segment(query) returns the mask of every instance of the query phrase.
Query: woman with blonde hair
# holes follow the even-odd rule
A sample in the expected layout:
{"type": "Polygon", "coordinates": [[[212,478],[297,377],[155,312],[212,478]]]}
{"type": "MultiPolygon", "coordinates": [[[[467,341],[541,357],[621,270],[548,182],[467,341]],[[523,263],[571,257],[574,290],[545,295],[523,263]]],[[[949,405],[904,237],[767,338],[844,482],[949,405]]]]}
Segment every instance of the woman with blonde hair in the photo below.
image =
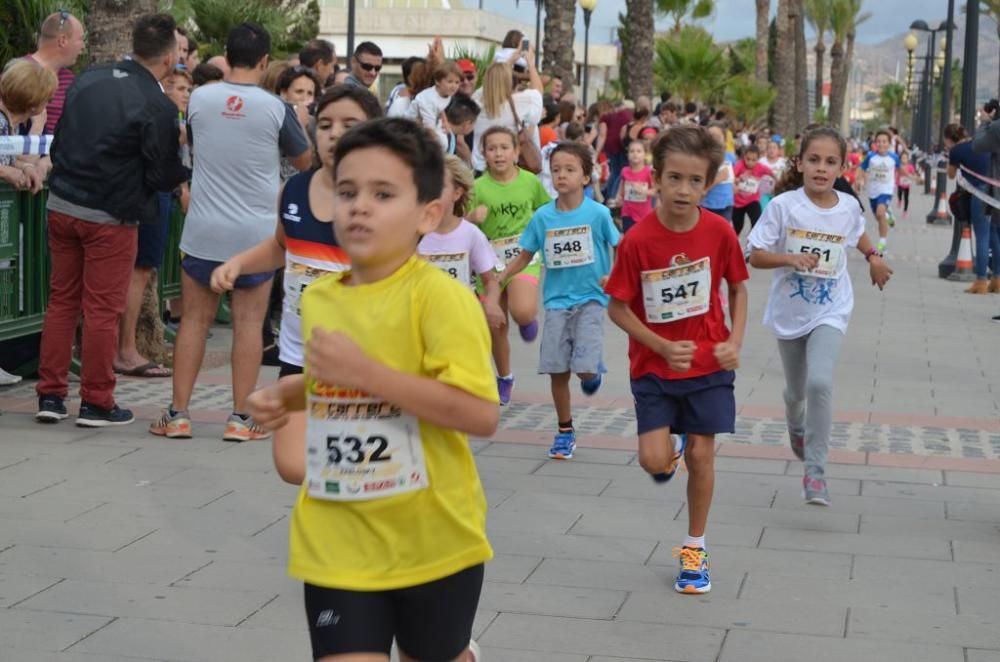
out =
{"type": "MultiPolygon", "coordinates": [[[[44,114],[46,105],[56,91],[57,79],[55,73],[31,60],[22,59],[13,62],[7,67],[0,78],[0,136],[13,135],[18,134],[18,126],[35,116],[44,114]]],[[[6,181],[17,189],[31,189],[36,192],[41,189],[41,178],[35,171],[35,159],[24,159],[11,155],[0,155],[0,180],[6,181]]]]}
{"type": "Polygon", "coordinates": [[[536,146],[540,147],[537,127],[544,113],[542,80],[534,64],[534,50],[531,46],[527,52],[515,51],[507,62],[495,62],[488,67],[484,75],[482,88],[476,91],[474,98],[482,110],[475,123],[472,159],[473,169],[479,174],[487,168],[482,151],[482,137],[489,128],[495,126],[505,126],[517,132],[524,128],[528,129],[536,146]],[[528,89],[515,91],[512,63],[521,59],[527,63],[528,73],[528,89]]]}

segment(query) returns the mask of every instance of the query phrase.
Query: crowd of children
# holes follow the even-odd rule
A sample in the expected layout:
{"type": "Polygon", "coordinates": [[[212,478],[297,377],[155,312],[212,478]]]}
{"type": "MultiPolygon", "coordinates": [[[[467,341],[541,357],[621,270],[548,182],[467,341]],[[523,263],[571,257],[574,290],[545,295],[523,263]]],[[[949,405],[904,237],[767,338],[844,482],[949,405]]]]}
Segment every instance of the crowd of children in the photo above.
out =
{"type": "MultiPolygon", "coordinates": [[[[698,595],[712,590],[706,533],[714,486],[715,435],[734,432],[736,413],[734,385],[748,319],[747,266],[774,271],[763,323],[775,334],[786,379],[784,396],[791,451],[804,462],[803,491],[807,503],[830,504],[824,470],[832,423],[833,367],[854,306],[845,250],[855,246],[869,263],[872,283],[883,288],[892,272],[883,260],[894,197],[904,215],[918,173],[881,132],[871,153],[858,158],[833,129],[814,128],[800,138],[796,157],[786,159],[781,136],[734,142],[726,124],[679,125],[641,133],[627,145],[627,162],[605,204],[599,202],[603,171],[590,145],[591,131],[570,120],[545,147],[539,176],[522,167],[520,135],[506,126],[490,126],[479,139],[486,170],[477,178],[455,151],[475,123],[479,109],[456,94],[463,72],[447,60],[433,69],[433,85],[416,94],[402,118],[380,119],[382,107],[367,90],[341,84],[316,97],[314,137],[319,166],[284,183],[274,237],[224,263],[211,277],[215,291],[230,290],[241,275],[285,267],[279,381],[249,398],[255,422],[275,431],[274,462],[284,480],[303,486],[292,515],[289,569],[303,581],[314,655],[387,654],[394,640],[405,659],[479,660],[471,629],[490,549],[485,532],[486,507],[467,435],[492,436],[502,407],[512,402],[514,381],[508,332],[511,318],[526,343],[540,336],[538,372],[549,376],[557,426],[548,457],[568,461],[577,452],[570,383],[574,372],[586,397],[600,390],[606,369],[603,343],[605,315],[629,336],[629,373],[636,414],[638,462],[657,484],[672,481],[683,458],[687,471],[688,533],[674,552],[680,563],[674,589],[698,595]],[[877,247],[867,238],[856,199],[834,188],[843,176],[865,191],[880,228],[877,247]],[[739,237],[748,216],[751,228],[744,248],[739,237]]],[[[187,414],[168,410],[153,428],[168,437],[191,436],[187,414]]],[[[166,90],[182,108],[192,81],[180,73],[166,90]]],[[[307,96],[311,77],[287,74],[286,93],[307,96]]]]}

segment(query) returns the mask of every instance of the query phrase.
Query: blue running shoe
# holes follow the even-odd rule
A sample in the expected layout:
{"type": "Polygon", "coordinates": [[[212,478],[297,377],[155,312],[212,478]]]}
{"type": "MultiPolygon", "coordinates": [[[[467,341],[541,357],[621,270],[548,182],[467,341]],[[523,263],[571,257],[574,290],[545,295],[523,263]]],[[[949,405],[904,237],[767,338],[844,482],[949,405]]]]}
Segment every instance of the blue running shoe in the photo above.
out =
{"type": "Polygon", "coordinates": [[[505,406],[510,403],[512,392],[514,385],[514,378],[513,376],[509,378],[497,377],[497,382],[500,406],[505,406]]]}
{"type": "Polygon", "coordinates": [[[571,431],[569,432],[560,432],[555,436],[553,444],[548,453],[548,458],[565,460],[572,459],[576,445],[575,436],[575,432],[571,431]]]}
{"type": "Polygon", "coordinates": [[[681,458],[682,458],[686,448],[687,440],[686,434],[672,435],[674,443],[674,457],[672,462],[668,471],[663,473],[652,474],[653,480],[658,483],[666,483],[670,481],[676,473],[681,458]]]}
{"type": "Polygon", "coordinates": [[[590,380],[581,380],[581,388],[583,393],[588,396],[594,395],[601,387],[603,379],[601,374],[598,374],[590,380]]]}
{"type": "Polygon", "coordinates": [[[526,325],[519,325],[519,332],[524,342],[530,343],[534,341],[537,337],[539,329],[539,325],[537,320],[533,320],[526,325]]]}
{"type": "Polygon", "coordinates": [[[673,547],[673,558],[680,558],[680,569],[675,582],[675,591],[688,594],[705,594],[711,590],[708,555],[705,549],[688,547],[673,547]]]}

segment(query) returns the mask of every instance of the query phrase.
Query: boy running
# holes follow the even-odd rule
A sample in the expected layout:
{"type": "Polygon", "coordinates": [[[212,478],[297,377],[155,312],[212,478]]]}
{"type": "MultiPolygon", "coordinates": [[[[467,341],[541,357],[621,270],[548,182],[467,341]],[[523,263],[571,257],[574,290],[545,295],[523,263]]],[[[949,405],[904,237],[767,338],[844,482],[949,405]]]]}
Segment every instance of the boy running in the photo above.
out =
{"type": "MultiPolygon", "coordinates": [[[[285,425],[290,411],[306,410],[305,452],[297,455],[306,475],[290,521],[289,573],[305,582],[305,602],[314,660],[387,662],[395,638],[402,660],[474,662],[478,655],[470,636],[483,580],[484,563],[493,556],[485,531],[486,502],[466,435],[491,436],[499,418],[496,387],[490,366],[490,338],[481,308],[464,285],[415,255],[420,237],[434,230],[442,216],[443,154],[434,136],[409,120],[390,118],[363,123],[340,138],[335,152],[336,204],[333,218],[338,239],[352,266],[314,281],[302,294],[302,325],[306,348],[305,372],[253,394],[249,401],[257,421],[273,429],[285,425]]],[[[288,449],[275,448],[275,458],[303,450],[291,443],[288,449]]]]}
{"type": "Polygon", "coordinates": [[[507,266],[500,278],[502,283],[528,266],[536,253],[543,252],[546,271],[543,287],[545,317],[540,352],[539,373],[551,375],[551,390],[558,419],[558,430],[548,456],[555,459],[572,459],[576,444],[569,385],[572,371],[580,377],[583,394],[592,395],[601,387],[603,371],[603,324],[608,297],[601,288],[611,269],[611,252],[619,241],[619,234],[606,207],[585,197],[584,189],[590,182],[593,166],[590,147],[578,143],[562,142],[551,153],[551,173],[558,198],[540,208],[532,218],[520,239],[520,252],[507,266]]]}
{"type": "Polygon", "coordinates": [[[722,163],[725,149],[704,127],[688,126],[671,128],[654,145],[654,173],[660,196],[657,209],[625,235],[606,290],[611,297],[608,316],[629,335],[630,374],[637,418],[639,463],[658,483],[671,480],[683,452],[689,474],[687,489],[689,528],[682,547],[674,549],[681,566],[674,587],[678,592],[700,594],[711,590],[705,532],[714,486],[715,434],[733,432],[735,423],[734,379],[747,320],[746,263],[735,231],[726,220],[697,206],[722,163]],[[727,328],[720,290],[721,281],[727,282],[732,332],[727,328]],[[687,443],[675,445],[672,434],[686,433],[687,443]]]}
{"type": "Polygon", "coordinates": [[[879,238],[877,247],[879,252],[885,252],[887,245],[887,237],[890,225],[894,224],[890,216],[890,210],[895,194],[895,187],[900,161],[899,156],[890,150],[890,134],[883,130],[876,133],[876,151],[869,152],[861,163],[858,178],[859,188],[866,187],[871,209],[875,215],[879,226],[879,238]]]}

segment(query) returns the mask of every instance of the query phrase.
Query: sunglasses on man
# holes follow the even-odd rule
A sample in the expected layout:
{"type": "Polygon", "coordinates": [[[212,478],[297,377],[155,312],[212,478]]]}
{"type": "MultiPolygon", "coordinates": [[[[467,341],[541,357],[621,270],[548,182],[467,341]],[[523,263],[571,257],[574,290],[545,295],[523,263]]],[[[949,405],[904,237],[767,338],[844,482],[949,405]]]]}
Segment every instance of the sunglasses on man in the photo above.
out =
{"type": "Polygon", "coordinates": [[[377,73],[381,71],[383,65],[379,64],[374,64],[362,62],[359,61],[358,63],[361,68],[365,71],[369,72],[373,71],[377,73]]]}

